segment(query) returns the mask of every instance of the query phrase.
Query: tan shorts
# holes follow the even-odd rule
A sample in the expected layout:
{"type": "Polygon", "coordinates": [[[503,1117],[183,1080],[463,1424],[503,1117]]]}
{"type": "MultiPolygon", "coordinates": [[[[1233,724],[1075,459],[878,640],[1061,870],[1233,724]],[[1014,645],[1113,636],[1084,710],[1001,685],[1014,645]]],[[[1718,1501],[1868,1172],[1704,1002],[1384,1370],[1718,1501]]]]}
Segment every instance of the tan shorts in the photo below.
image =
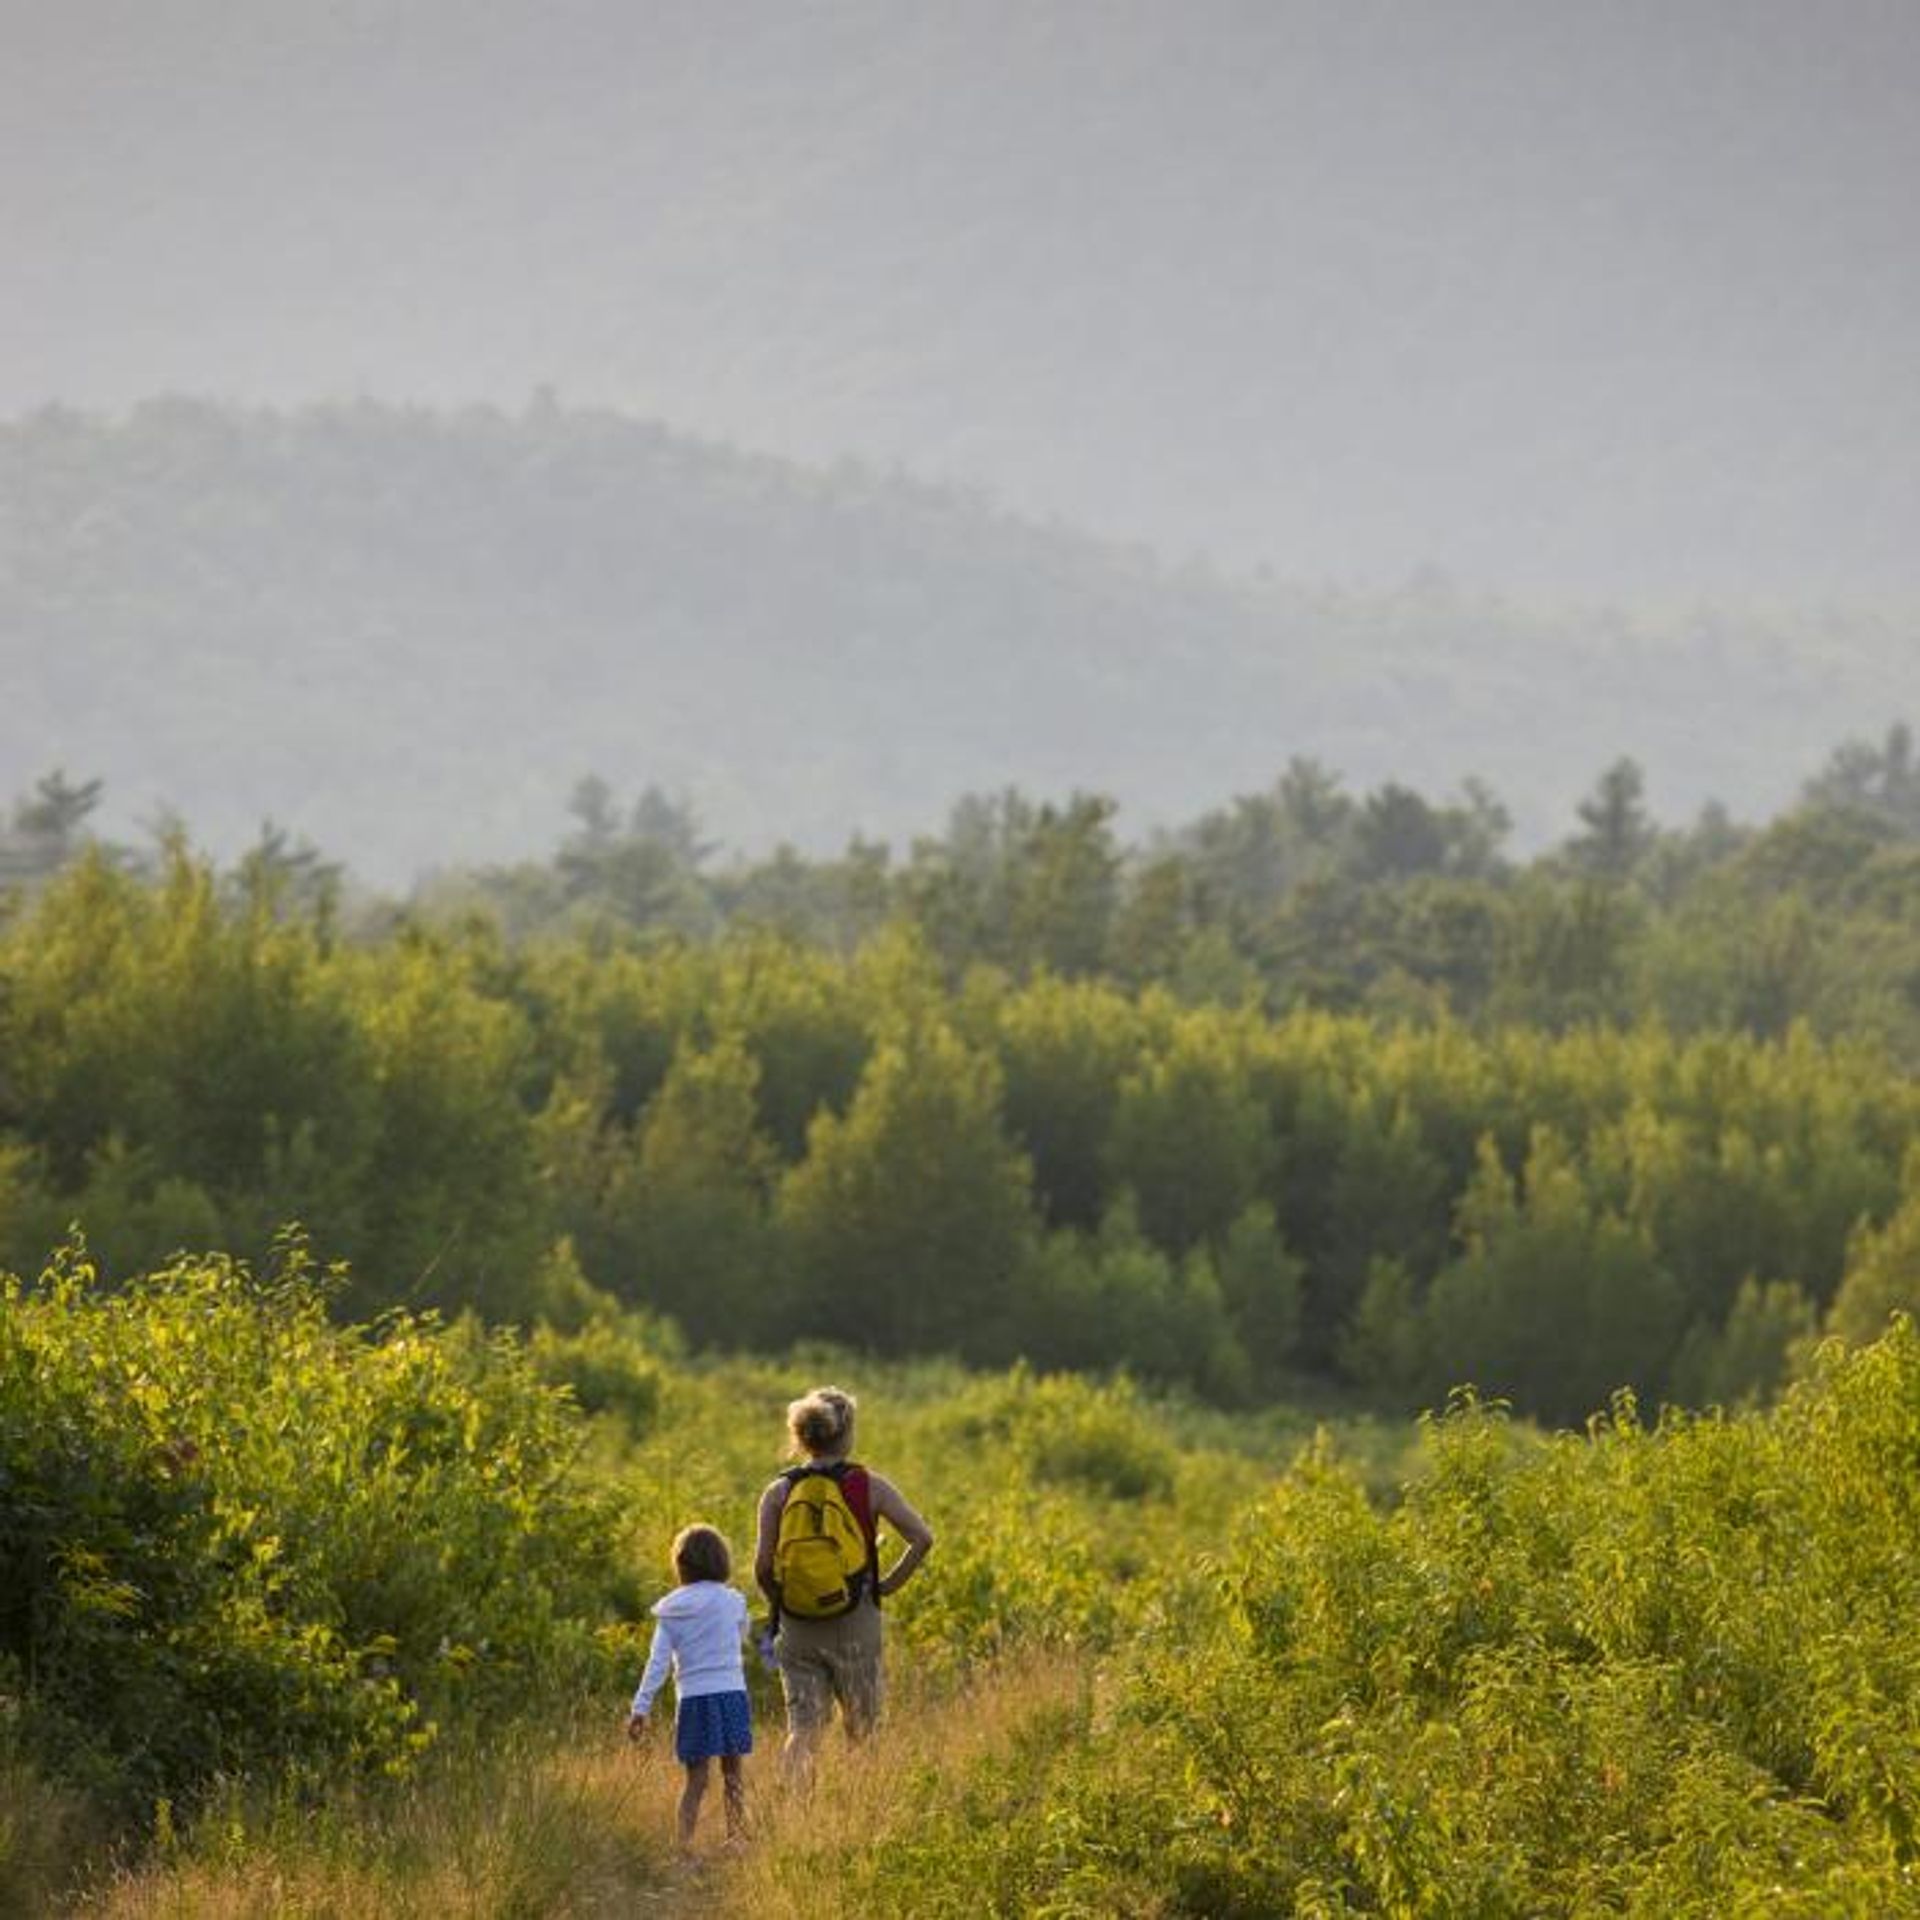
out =
{"type": "Polygon", "coordinates": [[[843,1617],[819,1621],[782,1617],[776,1647],[790,1732],[804,1736],[817,1733],[828,1725],[837,1702],[850,1734],[861,1735],[873,1724],[881,1708],[883,1689],[881,1613],[877,1607],[868,1601],[843,1617]]]}

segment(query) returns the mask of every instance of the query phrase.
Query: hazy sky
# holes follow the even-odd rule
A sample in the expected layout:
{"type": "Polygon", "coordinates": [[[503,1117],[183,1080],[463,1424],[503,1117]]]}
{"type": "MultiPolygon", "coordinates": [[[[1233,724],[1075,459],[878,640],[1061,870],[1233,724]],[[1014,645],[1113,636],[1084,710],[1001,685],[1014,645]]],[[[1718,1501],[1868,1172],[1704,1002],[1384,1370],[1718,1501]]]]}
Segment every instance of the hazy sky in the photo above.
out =
{"type": "Polygon", "coordinates": [[[1920,598],[1920,11],[1918,0],[1269,0],[700,5],[595,0],[0,0],[0,414],[55,400],[116,407],[161,389],[282,401],[351,395],[518,404],[539,384],[808,461],[850,454],[977,483],[1019,509],[1302,577],[1381,582],[1428,563],[1489,586],[1595,594],[1920,598]]]}

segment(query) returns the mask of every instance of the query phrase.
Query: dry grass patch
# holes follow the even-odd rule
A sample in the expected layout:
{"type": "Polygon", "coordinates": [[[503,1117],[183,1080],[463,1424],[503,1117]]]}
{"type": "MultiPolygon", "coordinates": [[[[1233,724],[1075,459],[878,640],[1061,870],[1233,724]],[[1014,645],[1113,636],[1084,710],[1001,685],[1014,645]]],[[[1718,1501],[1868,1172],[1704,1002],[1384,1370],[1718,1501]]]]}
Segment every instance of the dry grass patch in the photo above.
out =
{"type": "Polygon", "coordinates": [[[645,1762],[610,1735],[595,1735],[587,1744],[483,1759],[448,1769],[394,1797],[342,1795],[315,1809],[225,1807],[209,1813],[180,1842],[96,1889],[76,1910],[103,1920],[470,1920],[584,1916],[644,1911],[666,1891],[673,1868],[670,1804],[654,1785],[645,1762]]]}
{"type": "Polygon", "coordinates": [[[1017,1753],[1054,1753],[1083,1737],[1094,1706],[1093,1666],[1081,1655],[1027,1653],[982,1672],[972,1685],[939,1693],[904,1676],[880,1731],[858,1748],[832,1737],[822,1747],[811,1792],[782,1781],[779,1716],[764,1717],[748,1774],[750,1839],[739,1851],[727,1848],[717,1781],[692,1862],[676,1858],[673,1814],[683,1775],[664,1740],[638,1750],[621,1739],[617,1712],[570,1742],[448,1765],[396,1795],[342,1795],[315,1809],[234,1802],[208,1812],[160,1854],[108,1877],[69,1910],[90,1920],[551,1920],[610,1920],[617,1915],[776,1916],[802,1910],[823,1883],[847,1888],[853,1911],[914,1911],[911,1892],[889,1880],[888,1854],[956,1813],[985,1780],[999,1793],[1018,1777],[1017,1753]]]}
{"type": "Polygon", "coordinates": [[[1055,1751],[1082,1740],[1095,1709],[1096,1675],[1090,1660],[1072,1653],[1031,1651],[984,1668],[971,1685],[937,1696],[898,1686],[883,1725],[871,1740],[857,1747],[835,1738],[823,1744],[811,1790],[780,1780],[777,1729],[752,1779],[751,1842],[736,1855],[716,1853],[680,1910],[740,1920],[805,1912],[823,1885],[842,1888],[848,1910],[867,1913],[930,1911],[927,1889],[900,1885],[889,1873],[888,1853],[959,1810],[984,1779],[998,1791],[1018,1791],[1016,1754],[1055,1751]]]}

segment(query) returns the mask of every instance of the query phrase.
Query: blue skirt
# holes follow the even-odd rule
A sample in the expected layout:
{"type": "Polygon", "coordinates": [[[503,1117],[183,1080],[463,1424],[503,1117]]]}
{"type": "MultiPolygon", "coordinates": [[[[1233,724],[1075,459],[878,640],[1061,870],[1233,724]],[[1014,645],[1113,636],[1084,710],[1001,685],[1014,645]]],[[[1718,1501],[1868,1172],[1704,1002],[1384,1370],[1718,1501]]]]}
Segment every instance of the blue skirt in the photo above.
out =
{"type": "Polygon", "coordinates": [[[753,1745],[749,1699],[744,1690],[695,1696],[679,1701],[676,1716],[676,1756],[683,1765],[718,1756],[737,1756],[751,1753],[753,1745]]]}

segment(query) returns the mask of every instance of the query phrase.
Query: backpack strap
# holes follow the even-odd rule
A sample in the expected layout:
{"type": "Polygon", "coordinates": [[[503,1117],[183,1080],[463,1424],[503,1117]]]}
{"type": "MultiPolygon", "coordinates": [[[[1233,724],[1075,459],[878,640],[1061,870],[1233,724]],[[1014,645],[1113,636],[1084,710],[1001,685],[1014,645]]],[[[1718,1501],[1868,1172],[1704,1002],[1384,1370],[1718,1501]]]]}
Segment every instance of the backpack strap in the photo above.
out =
{"type": "Polygon", "coordinates": [[[879,1591],[880,1569],[877,1529],[873,1512],[870,1472],[865,1466],[843,1461],[836,1475],[848,1505],[862,1529],[869,1556],[866,1589],[877,1609],[882,1601],[879,1591]]]}

